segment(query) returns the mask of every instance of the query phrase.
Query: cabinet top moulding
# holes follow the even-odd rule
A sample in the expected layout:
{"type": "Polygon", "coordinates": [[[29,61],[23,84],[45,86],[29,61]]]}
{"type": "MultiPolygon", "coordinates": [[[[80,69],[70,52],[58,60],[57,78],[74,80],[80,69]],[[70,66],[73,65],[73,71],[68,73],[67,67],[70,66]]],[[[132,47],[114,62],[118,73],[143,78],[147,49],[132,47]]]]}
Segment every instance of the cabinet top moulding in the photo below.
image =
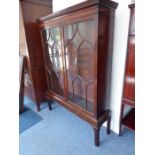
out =
{"type": "Polygon", "coordinates": [[[118,3],[108,0],[88,0],[86,1],[85,1],[81,3],[77,4],[62,10],[56,12],[51,14],[44,17],[42,17],[39,19],[37,19],[37,22],[41,22],[54,18],[67,14],[77,11],[82,9],[91,7],[95,6],[109,9],[114,10],[117,8],[118,4],[118,3]]]}
{"type": "Polygon", "coordinates": [[[131,8],[134,8],[135,6],[134,2],[133,4],[131,4],[127,7],[131,8]]]}
{"type": "Polygon", "coordinates": [[[35,4],[40,5],[47,6],[51,6],[52,8],[52,0],[19,0],[22,2],[35,4]]]}

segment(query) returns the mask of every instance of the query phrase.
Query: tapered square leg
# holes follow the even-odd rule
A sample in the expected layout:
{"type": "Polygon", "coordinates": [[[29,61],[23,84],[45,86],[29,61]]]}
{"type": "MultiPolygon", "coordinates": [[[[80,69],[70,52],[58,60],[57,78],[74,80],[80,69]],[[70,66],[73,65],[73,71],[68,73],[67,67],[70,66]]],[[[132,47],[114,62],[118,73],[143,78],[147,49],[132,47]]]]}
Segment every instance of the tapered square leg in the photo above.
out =
{"type": "Polygon", "coordinates": [[[52,110],[52,104],[49,100],[48,103],[49,110],[52,110]]]}
{"type": "Polygon", "coordinates": [[[24,112],[24,104],[22,104],[21,107],[21,112],[24,112]]]}
{"type": "Polygon", "coordinates": [[[95,129],[94,127],[94,142],[96,146],[99,146],[100,144],[99,129],[95,129]]]}
{"type": "Polygon", "coordinates": [[[124,109],[124,104],[122,104],[121,107],[120,119],[119,124],[119,136],[121,136],[122,127],[121,123],[122,124],[123,113],[124,109]]]}
{"type": "Polygon", "coordinates": [[[37,105],[37,110],[39,113],[40,109],[40,103],[35,104],[37,105]]]}
{"type": "Polygon", "coordinates": [[[110,115],[107,121],[107,134],[111,134],[110,133],[111,129],[110,131],[111,123],[111,117],[110,115]]]}

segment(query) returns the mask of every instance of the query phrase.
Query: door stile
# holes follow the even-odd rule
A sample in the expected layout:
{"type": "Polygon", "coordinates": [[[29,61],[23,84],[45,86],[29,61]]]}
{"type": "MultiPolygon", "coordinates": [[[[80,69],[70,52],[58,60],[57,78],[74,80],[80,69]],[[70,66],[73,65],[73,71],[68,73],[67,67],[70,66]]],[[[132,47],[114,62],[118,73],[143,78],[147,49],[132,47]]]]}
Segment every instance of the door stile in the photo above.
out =
{"type": "Polygon", "coordinates": [[[67,77],[66,64],[65,53],[65,49],[64,34],[64,28],[62,25],[60,29],[61,33],[61,41],[62,47],[61,45],[62,49],[62,54],[63,52],[62,56],[63,70],[64,84],[64,97],[67,102],[68,98],[68,82],[67,77]]]}

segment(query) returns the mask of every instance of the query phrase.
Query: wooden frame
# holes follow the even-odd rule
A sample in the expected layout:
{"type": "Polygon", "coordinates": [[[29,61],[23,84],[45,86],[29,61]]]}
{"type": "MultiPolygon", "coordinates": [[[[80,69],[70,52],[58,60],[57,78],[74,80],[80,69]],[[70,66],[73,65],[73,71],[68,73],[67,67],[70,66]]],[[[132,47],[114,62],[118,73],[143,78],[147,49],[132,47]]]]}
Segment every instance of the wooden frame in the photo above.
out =
{"type": "Polygon", "coordinates": [[[99,146],[99,133],[101,125],[107,120],[107,134],[110,134],[111,112],[109,108],[109,98],[111,79],[111,71],[113,43],[114,20],[115,10],[118,4],[112,1],[98,0],[90,0],[73,6],[53,14],[41,18],[37,20],[39,24],[42,37],[42,43],[44,51],[44,57],[46,73],[46,78],[48,85],[48,89],[45,96],[49,104],[49,108],[51,109],[49,101],[54,100],[90,124],[94,129],[94,141],[96,146],[99,146]],[[75,86],[74,81],[77,77],[83,81],[79,83],[75,86]],[[71,85],[75,88],[72,93],[71,85]],[[72,46],[67,46],[72,42],[72,46]],[[55,65],[55,59],[57,60],[55,65]]]}
{"type": "Polygon", "coordinates": [[[122,126],[124,126],[132,130],[133,132],[135,129],[135,32],[134,28],[135,8],[135,4],[131,4],[130,6],[129,4],[130,14],[129,30],[128,37],[128,42],[127,51],[126,64],[124,80],[124,88],[122,98],[121,108],[120,117],[119,131],[119,135],[121,135],[122,131],[122,126]],[[131,107],[131,109],[128,114],[124,117],[123,114],[126,107],[127,106],[131,107]]]}
{"type": "Polygon", "coordinates": [[[25,73],[25,63],[26,57],[24,56],[19,56],[19,87],[20,85],[19,90],[19,112],[23,112],[24,110],[24,87],[25,73]]]}

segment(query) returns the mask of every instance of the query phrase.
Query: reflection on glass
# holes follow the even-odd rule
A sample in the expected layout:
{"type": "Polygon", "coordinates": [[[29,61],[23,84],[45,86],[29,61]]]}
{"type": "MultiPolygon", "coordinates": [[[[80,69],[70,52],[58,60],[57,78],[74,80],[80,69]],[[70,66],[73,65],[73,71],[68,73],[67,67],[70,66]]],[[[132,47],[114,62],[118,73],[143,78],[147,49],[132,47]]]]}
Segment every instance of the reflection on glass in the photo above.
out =
{"type": "Polygon", "coordinates": [[[49,90],[51,90],[59,95],[63,96],[64,92],[63,76],[63,72],[62,55],[61,46],[60,33],[60,29],[58,28],[49,28],[51,29],[47,29],[43,32],[46,40],[47,49],[46,52],[46,60],[47,64],[46,68],[48,75],[48,84],[49,90]]]}
{"type": "Polygon", "coordinates": [[[68,85],[68,100],[82,107],[88,111],[93,112],[94,92],[94,61],[93,57],[94,47],[94,37],[95,33],[94,28],[94,22],[92,21],[86,21],[88,22],[83,22],[65,26],[64,28],[65,44],[65,57],[67,73],[68,85]]]}

